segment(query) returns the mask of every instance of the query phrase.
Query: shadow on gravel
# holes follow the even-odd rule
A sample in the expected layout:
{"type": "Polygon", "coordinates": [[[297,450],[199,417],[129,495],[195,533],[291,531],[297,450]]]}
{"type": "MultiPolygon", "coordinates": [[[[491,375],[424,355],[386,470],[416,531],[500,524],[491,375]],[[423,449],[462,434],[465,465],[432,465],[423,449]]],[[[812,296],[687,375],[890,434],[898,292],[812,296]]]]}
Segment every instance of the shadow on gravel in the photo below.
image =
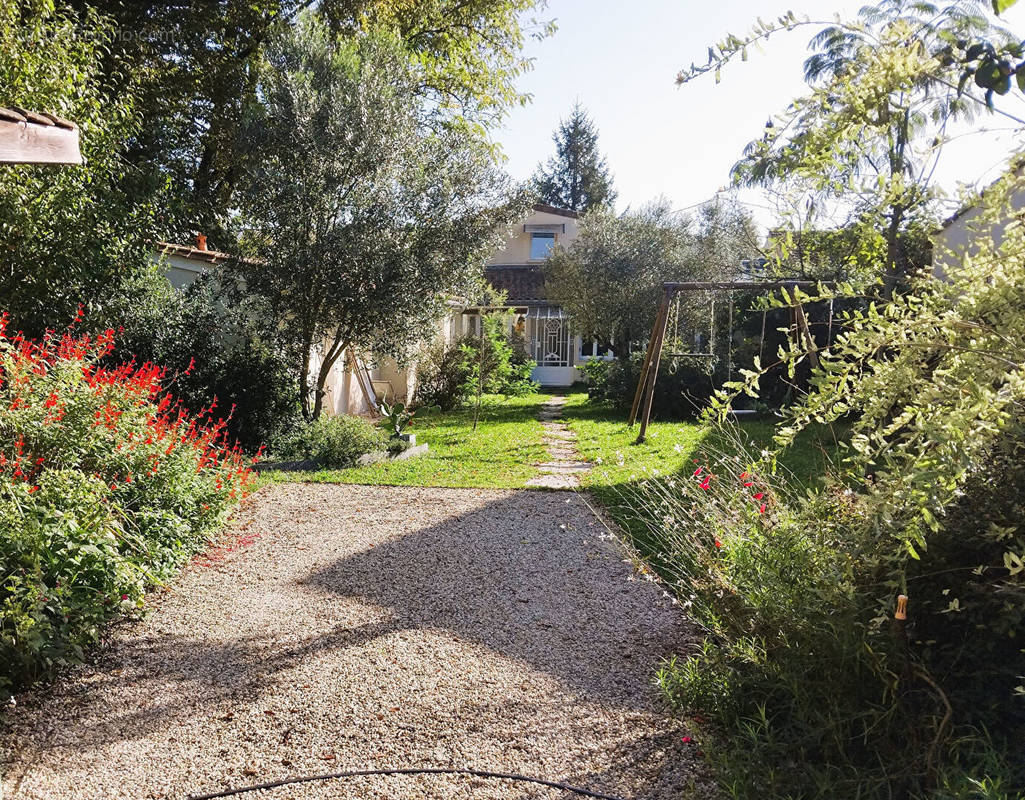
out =
{"type": "MultiPolygon", "coordinates": [[[[42,693],[22,723],[58,731],[36,740],[38,756],[62,760],[74,752],[105,751],[139,739],[173,739],[179,724],[207,717],[215,730],[219,720],[265,714],[258,706],[293,683],[306,666],[323,658],[329,681],[332,654],[366,660],[366,680],[374,682],[376,669],[368,654],[381,650],[383,640],[409,630],[439,630],[525,664],[538,674],[539,692],[553,694],[545,679],[554,679],[571,699],[565,713],[549,702],[549,719],[537,718],[529,702],[517,704],[495,687],[493,706],[467,715],[465,737],[481,736],[527,752],[524,764],[574,763],[595,747],[608,767],[596,773],[547,775],[627,797],[674,798],[695,773],[692,754],[680,741],[680,723],[664,717],[653,730],[659,705],[651,682],[660,659],[688,649],[691,632],[679,611],[659,600],[658,592],[609,555],[602,525],[572,493],[511,491],[465,514],[445,517],[444,492],[424,497],[422,507],[395,506],[388,491],[326,486],[316,502],[296,503],[297,536],[337,537],[341,558],[315,561],[313,572],[277,575],[273,552],[243,551],[230,558],[267,558],[269,586],[293,599],[282,613],[302,615],[312,602],[328,612],[335,597],[340,609],[367,604],[366,623],[302,634],[303,625],[281,625],[286,635],[277,635],[273,614],[265,629],[240,630],[225,642],[223,626],[218,638],[162,634],[146,623],[136,637],[116,638],[97,663],[48,697],[42,693]],[[361,535],[337,515],[346,502],[392,535],[361,535]],[[117,708],[110,703],[124,685],[132,686],[131,702],[117,708]],[[616,711],[615,729],[608,729],[596,706],[616,711]],[[503,721],[483,731],[473,728],[475,718],[503,721]],[[647,786],[642,795],[629,788],[647,786]]],[[[287,729],[270,744],[281,751],[289,748],[287,729]]],[[[303,540],[297,537],[274,546],[291,548],[303,540]]],[[[227,563],[224,581],[235,580],[227,563]]],[[[434,667],[428,651],[423,669],[434,667]]],[[[429,695],[415,701],[429,704],[429,695]]]]}

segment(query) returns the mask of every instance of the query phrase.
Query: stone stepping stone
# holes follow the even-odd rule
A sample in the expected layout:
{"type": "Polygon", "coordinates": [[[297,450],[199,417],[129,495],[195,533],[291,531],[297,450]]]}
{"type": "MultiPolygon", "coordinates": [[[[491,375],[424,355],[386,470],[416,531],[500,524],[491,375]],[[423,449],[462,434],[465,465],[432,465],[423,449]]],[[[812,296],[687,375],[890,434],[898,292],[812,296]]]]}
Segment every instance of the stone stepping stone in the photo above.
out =
{"type": "Polygon", "coordinates": [[[543,471],[557,473],[578,473],[591,471],[592,465],[587,462],[560,461],[556,462],[551,462],[541,463],[536,466],[543,471]]]}

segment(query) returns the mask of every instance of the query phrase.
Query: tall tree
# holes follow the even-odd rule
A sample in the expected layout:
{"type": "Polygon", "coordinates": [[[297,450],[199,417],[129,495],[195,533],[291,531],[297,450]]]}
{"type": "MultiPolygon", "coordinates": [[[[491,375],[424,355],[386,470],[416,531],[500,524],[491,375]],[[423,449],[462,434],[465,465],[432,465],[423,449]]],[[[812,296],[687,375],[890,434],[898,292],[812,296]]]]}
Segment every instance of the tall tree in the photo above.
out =
{"type": "Polygon", "coordinates": [[[548,160],[545,166],[540,165],[533,179],[535,192],[542,202],[561,208],[582,212],[594,207],[612,207],[616,196],[606,161],[598,149],[598,133],[594,122],[578,102],[574,104],[569,118],[561,121],[553,136],[557,154],[548,160]]]}
{"type": "Polygon", "coordinates": [[[131,142],[129,160],[147,173],[139,175],[138,192],[151,192],[157,177],[171,181],[172,190],[162,218],[168,235],[186,235],[196,226],[230,240],[232,233],[228,211],[240,178],[237,145],[245,107],[254,98],[267,44],[278,29],[292,25],[304,10],[313,9],[339,34],[350,37],[379,31],[396,37],[402,51],[419,65],[418,79],[421,92],[450,113],[454,110],[471,124],[489,124],[524,97],[515,90],[515,79],[531,65],[521,52],[527,35],[546,36],[554,26],[529,17],[541,0],[476,0],[454,3],[437,0],[401,4],[388,0],[173,0],[69,0],[67,5],[84,15],[97,11],[113,19],[118,34],[109,44],[108,78],[135,84],[142,126],[131,142]]]}
{"type": "Polygon", "coordinates": [[[862,8],[857,19],[825,25],[787,15],[774,25],[760,22],[746,40],[732,36],[710,51],[710,64],[683,71],[677,79],[681,83],[721,66],[735,56],[746,57],[747,47],[781,29],[814,24],[821,28],[811,41],[814,53],[804,64],[810,91],[790,104],[783,114],[767,123],[763,136],[750,144],[732,172],[736,181],[748,185],[775,186],[791,193],[797,206],[825,213],[847,212],[847,223],[866,231],[882,231],[886,246],[879,268],[886,296],[918,266],[913,254],[922,252],[922,241],[936,220],[930,178],[951,121],[987,108],[964,72],[964,62],[951,53],[979,36],[1005,42],[1009,36],[987,18],[982,0],[969,0],[942,8],[916,0],[883,0],[876,5],[862,8]]]}
{"type": "Polygon", "coordinates": [[[427,337],[443,305],[443,294],[470,283],[500,239],[503,227],[524,210],[525,200],[515,201],[508,179],[495,168],[492,150],[458,123],[439,124],[437,107],[424,101],[416,73],[395,36],[340,37],[332,33],[316,14],[306,13],[295,26],[285,27],[268,48],[268,65],[259,78],[257,98],[245,126],[241,208],[250,250],[260,260],[235,262],[234,271],[245,287],[266,297],[279,335],[292,352],[305,416],[319,417],[331,368],[352,345],[378,355],[402,355],[408,346],[427,337]],[[308,380],[314,351],[315,374],[308,380]]]}

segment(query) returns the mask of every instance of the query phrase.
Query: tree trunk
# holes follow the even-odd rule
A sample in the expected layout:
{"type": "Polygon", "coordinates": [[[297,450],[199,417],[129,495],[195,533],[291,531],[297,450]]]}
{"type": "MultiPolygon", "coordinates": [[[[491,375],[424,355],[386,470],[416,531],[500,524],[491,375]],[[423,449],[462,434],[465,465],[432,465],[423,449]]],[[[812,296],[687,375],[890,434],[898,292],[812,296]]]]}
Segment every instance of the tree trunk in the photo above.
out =
{"type": "Polygon", "coordinates": [[[348,347],[348,343],[342,343],[343,334],[338,330],[331,345],[323,358],[317,377],[317,382],[314,393],[314,403],[311,420],[318,419],[323,409],[323,399],[326,392],[324,387],[331,370],[338,358],[348,347]]]}
{"type": "Polygon", "coordinates": [[[302,416],[307,422],[311,421],[310,397],[307,383],[309,378],[310,360],[310,356],[312,348],[312,336],[308,335],[304,335],[302,345],[301,367],[299,379],[300,405],[302,416]]]}
{"type": "Polygon", "coordinates": [[[887,228],[886,235],[887,248],[885,269],[883,277],[883,296],[887,299],[891,298],[896,287],[900,272],[898,261],[900,253],[900,227],[902,223],[905,209],[902,205],[895,205],[891,211],[890,222],[887,228]]]}

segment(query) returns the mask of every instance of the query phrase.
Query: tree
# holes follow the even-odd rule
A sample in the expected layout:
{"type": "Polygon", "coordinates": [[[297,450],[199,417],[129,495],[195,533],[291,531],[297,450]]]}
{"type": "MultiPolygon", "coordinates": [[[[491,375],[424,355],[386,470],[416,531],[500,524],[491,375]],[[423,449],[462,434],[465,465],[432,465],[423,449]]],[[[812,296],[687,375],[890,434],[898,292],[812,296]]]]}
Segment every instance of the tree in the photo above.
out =
{"type": "Polygon", "coordinates": [[[574,103],[569,119],[561,121],[553,136],[557,154],[550,158],[544,167],[539,167],[533,179],[534,189],[540,201],[564,209],[583,211],[596,207],[612,207],[616,197],[608,167],[597,146],[598,132],[592,120],[579,103],[574,103]]]}
{"type": "Polygon", "coordinates": [[[515,89],[514,80],[531,65],[521,52],[527,35],[546,36],[555,26],[528,17],[539,0],[477,0],[455,3],[438,0],[412,3],[336,0],[225,0],[221,2],[156,2],[152,0],[71,0],[67,4],[85,17],[97,10],[112,19],[119,34],[108,43],[107,78],[113,82],[134,86],[142,125],[131,141],[130,160],[140,171],[135,189],[144,194],[152,191],[156,176],[170,181],[173,190],[161,216],[168,235],[191,233],[197,226],[226,240],[235,232],[224,222],[240,180],[238,140],[246,104],[253,102],[268,43],[282,27],[292,26],[301,13],[312,8],[340,35],[352,37],[380,32],[396,38],[400,49],[420,66],[418,77],[423,95],[474,124],[486,124],[501,116],[509,106],[525,99],[515,89]]]}
{"type": "Polygon", "coordinates": [[[0,81],[4,104],[53,113],[74,121],[79,126],[83,165],[71,167],[40,165],[6,165],[0,187],[0,240],[4,254],[0,271],[0,295],[12,329],[39,336],[46,328],[70,323],[80,302],[86,306],[86,322],[104,325],[111,322],[106,309],[122,285],[150,266],[145,239],[152,228],[153,206],[136,198],[129,189],[134,170],[124,159],[125,142],[137,131],[137,116],[131,93],[114,91],[104,74],[104,53],[114,34],[109,21],[92,12],[77,21],[54,11],[51,3],[0,0],[0,81]]]}
{"type": "Polygon", "coordinates": [[[754,233],[749,217],[735,209],[714,204],[703,211],[697,226],[691,219],[672,211],[665,199],[617,216],[606,209],[596,209],[583,216],[579,235],[568,248],[558,248],[544,263],[545,281],[550,299],[567,310],[577,332],[596,339],[622,360],[629,356],[629,342],[646,339],[662,292],[661,283],[672,280],[700,280],[734,275],[742,258],[751,254],[754,244],[754,233]]]}
{"type": "Polygon", "coordinates": [[[427,337],[443,307],[443,295],[469,283],[498,243],[503,227],[524,211],[525,204],[494,165],[492,151],[455,119],[443,125],[436,107],[423,101],[416,73],[394,36],[342,38],[332,34],[316,15],[307,13],[269,44],[267,69],[260,75],[257,95],[261,102],[251,108],[244,132],[246,171],[239,204],[248,248],[257,259],[236,262],[231,271],[244,287],[267,298],[278,334],[291,352],[302,388],[300,401],[306,418],[317,419],[322,409],[325,383],[335,362],[352,346],[379,356],[402,356],[408,346],[427,337]],[[316,374],[307,383],[314,347],[319,351],[316,374]]]}
{"type": "Polygon", "coordinates": [[[824,25],[788,15],[775,26],[759,22],[751,36],[743,40],[733,36],[710,51],[710,65],[683,71],[677,81],[685,82],[711,69],[717,70],[737,54],[745,58],[747,46],[781,29],[816,23],[822,28],[810,41],[816,51],[805,63],[805,74],[811,92],[795,100],[781,116],[768,122],[763,136],[750,144],[732,174],[741,184],[782,187],[793,194],[800,207],[813,209],[819,214],[845,212],[851,225],[883,232],[887,248],[879,267],[886,296],[920,265],[913,257],[936,218],[929,181],[950,121],[987,108],[962,78],[960,63],[949,54],[952,45],[982,36],[1006,38],[979,10],[980,2],[955,4],[941,11],[930,4],[900,0],[884,0],[876,6],[863,7],[857,21],[824,25]]]}

